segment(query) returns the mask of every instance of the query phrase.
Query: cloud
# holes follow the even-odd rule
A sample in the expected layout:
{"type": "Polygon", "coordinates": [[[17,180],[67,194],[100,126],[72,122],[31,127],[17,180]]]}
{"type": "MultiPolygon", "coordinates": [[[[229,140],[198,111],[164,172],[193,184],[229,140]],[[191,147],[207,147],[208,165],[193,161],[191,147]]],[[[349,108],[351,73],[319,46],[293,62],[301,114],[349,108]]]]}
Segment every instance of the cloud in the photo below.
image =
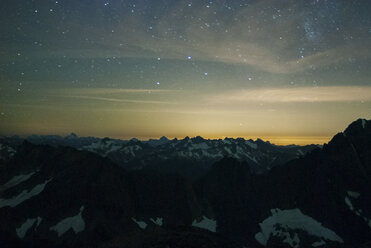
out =
{"type": "MultiPolygon", "coordinates": [[[[153,94],[151,93],[158,94],[174,94],[184,92],[184,90],[159,89],[135,89],[115,88],[61,88],[63,89],[58,89],[58,92],[63,94],[74,95],[78,94],[89,95],[93,95],[112,94],[153,94]]],[[[51,91],[55,92],[55,89],[51,91]]]]}
{"type": "Polygon", "coordinates": [[[277,103],[286,103],[305,102],[309,103],[316,102],[342,102],[371,101],[371,87],[367,86],[336,86],[332,87],[310,87],[288,88],[275,88],[253,89],[247,89],[227,92],[211,97],[211,102],[216,103],[247,102],[277,103]]]}
{"type": "Polygon", "coordinates": [[[91,96],[72,95],[68,96],[65,96],[63,97],[89,100],[103,101],[110,102],[135,103],[140,104],[166,104],[174,105],[178,104],[175,102],[161,101],[143,100],[122,99],[118,98],[97,97],[91,96]]]}
{"type": "Polygon", "coordinates": [[[182,93],[185,91],[176,90],[158,89],[134,89],[112,88],[64,88],[57,91],[51,90],[50,94],[59,97],[80,99],[81,100],[89,100],[110,102],[123,103],[150,104],[157,104],[174,105],[179,104],[175,101],[167,101],[157,100],[156,97],[163,95],[167,96],[182,93]]]}
{"type": "MultiPolygon", "coordinates": [[[[242,7],[231,9],[232,4],[213,2],[207,9],[204,2],[200,1],[192,3],[192,7],[188,7],[189,1],[172,1],[165,13],[160,11],[149,27],[148,18],[154,16],[124,14],[125,7],[118,3],[115,5],[120,22],[108,29],[105,21],[100,15],[96,16],[97,22],[101,21],[103,25],[98,25],[91,28],[76,20],[74,15],[67,20],[66,26],[72,26],[67,40],[61,39],[57,36],[45,37],[50,45],[46,48],[35,49],[33,44],[25,50],[33,56],[47,58],[106,58],[110,57],[123,58],[155,58],[159,56],[164,59],[176,59],[183,60],[190,54],[195,60],[214,61],[230,64],[240,64],[253,67],[265,72],[281,74],[293,74],[305,71],[314,67],[318,68],[330,65],[346,62],[349,58],[361,60],[371,58],[371,51],[368,45],[368,39],[367,32],[357,33],[361,28],[354,29],[354,25],[348,25],[347,21],[338,31],[326,29],[329,20],[321,14],[327,5],[326,1],[315,4],[305,5],[303,1],[285,0],[272,1],[268,4],[264,1],[254,1],[242,7]],[[87,37],[91,42],[83,42],[75,39],[88,27],[87,37]],[[316,37],[307,39],[309,31],[310,37],[314,31],[316,37]],[[305,53],[301,54],[298,49],[304,49],[305,53]],[[346,40],[348,36],[352,38],[351,42],[346,40]]],[[[343,13],[347,5],[340,4],[338,13],[343,13]]],[[[29,32],[37,39],[40,33],[36,32],[29,32]]],[[[12,47],[2,49],[12,51],[12,47]]],[[[55,29],[51,22],[50,30],[55,29]]],[[[77,7],[81,8],[80,3],[76,3],[77,7]]],[[[350,19],[339,14],[341,18],[350,19]]],[[[154,3],[153,8],[158,7],[154,3]]]]}

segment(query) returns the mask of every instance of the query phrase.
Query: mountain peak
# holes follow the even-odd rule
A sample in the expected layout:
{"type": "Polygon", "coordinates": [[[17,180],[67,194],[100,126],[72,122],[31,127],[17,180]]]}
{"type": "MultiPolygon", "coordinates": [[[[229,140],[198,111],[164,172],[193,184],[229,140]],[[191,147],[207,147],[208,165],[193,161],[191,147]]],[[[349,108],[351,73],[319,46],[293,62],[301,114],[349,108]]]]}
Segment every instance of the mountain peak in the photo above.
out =
{"type": "Polygon", "coordinates": [[[191,140],[197,143],[203,142],[205,139],[200,136],[196,136],[196,137],[191,138],[191,140]]]}
{"type": "Polygon", "coordinates": [[[111,140],[109,137],[104,137],[103,140],[102,138],[100,142],[102,143],[106,143],[111,140]]]}
{"type": "Polygon", "coordinates": [[[71,133],[64,138],[66,139],[76,139],[79,137],[74,133],[73,132],[71,133]]]}
{"type": "Polygon", "coordinates": [[[369,129],[371,127],[370,122],[371,124],[371,120],[362,119],[360,118],[353,122],[348,126],[344,132],[345,136],[352,135],[359,135],[359,134],[364,132],[366,128],[367,129],[369,129]]]}
{"type": "Polygon", "coordinates": [[[163,136],[158,140],[163,141],[169,141],[169,139],[165,136],[163,136]]]}

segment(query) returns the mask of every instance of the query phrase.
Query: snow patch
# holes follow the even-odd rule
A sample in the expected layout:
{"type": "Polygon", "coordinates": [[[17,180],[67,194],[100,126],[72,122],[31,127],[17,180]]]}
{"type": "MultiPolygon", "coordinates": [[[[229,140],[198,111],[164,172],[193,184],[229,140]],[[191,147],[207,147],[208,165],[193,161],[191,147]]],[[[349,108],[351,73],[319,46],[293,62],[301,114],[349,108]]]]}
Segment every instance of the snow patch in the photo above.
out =
{"type": "Polygon", "coordinates": [[[191,144],[193,145],[189,147],[189,150],[195,150],[199,149],[204,150],[210,149],[209,148],[208,144],[204,143],[199,143],[195,144],[191,144]]]}
{"type": "Polygon", "coordinates": [[[122,149],[122,150],[125,154],[129,154],[134,157],[135,157],[135,151],[142,150],[142,147],[138,146],[140,145],[136,145],[134,146],[127,146],[122,149]]]}
{"type": "Polygon", "coordinates": [[[216,221],[212,219],[208,219],[207,217],[203,216],[203,219],[199,222],[196,220],[193,221],[192,226],[193,226],[208,230],[212,232],[216,232],[216,229],[217,225],[216,221]]]}
{"type": "Polygon", "coordinates": [[[53,179],[49,179],[42,184],[39,184],[37,185],[29,191],[25,190],[23,191],[18,195],[12,198],[8,199],[4,199],[0,198],[0,208],[7,206],[14,207],[27,200],[41,193],[44,189],[47,183],[51,181],[53,179]]]}
{"type": "Polygon", "coordinates": [[[317,241],[312,244],[312,247],[319,247],[327,244],[326,243],[324,240],[319,240],[321,241],[317,241]]]}
{"type": "Polygon", "coordinates": [[[8,155],[11,157],[13,157],[15,155],[16,151],[16,150],[11,147],[6,145],[0,144],[0,151],[3,150],[7,150],[8,155]]]}
{"type": "Polygon", "coordinates": [[[115,141],[102,139],[102,140],[99,141],[83,147],[82,150],[86,150],[97,153],[104,155],[102,156],[107,156],[109,153],[117,151],[121,149],[122,148],[121,144],[120,144],[116,142],[115,141]]]}
{"type": "Polygon", "coordinates": [[[215,158],[219,159],[224,157],[223,156],[221,152],[219,151],[216,153],[209,153],[208,151],[204,151],[203,149],[202,154],[206,157],[211,158],[215,158]]]}
{"type": "Polygon", "coordinates": [[[366,122],[366,120],[364,119],[360,120],[363,121],[361,123],[363,128],[365,128],[366,122]]]}
{"type": "Polygon", "coordinates": [[[343,243],[343,239],[336,234],[336,233],[329,229],[322,226],[322,224],[317,221],[309,216],[304,215],[299,209],[282,210],[278,209],[271,209],[272,216],[269,217],[259,224],[261,231],[255,235],[255,239],[261,244],[265,246],[267,245],[267,242],[271,236],[276,236],[284,238],[284,242],[288,243],[291,247],[296,248],[300,241],[298,237],[296,237],[297,233],[292,239],[290,233],[286,231],[290,229],[292,230],[299,229],[304,231],[308,233],[309,235],[341,243],[343,243]]]}
{"type": "Polygon", "coordinates": [[[159,226],[162,226],[163,224],[163,218],[161,218],[157,217],[155,221],[153,218],[150,218],[151,221],[155,224],[159,226]]]}
{"type": "Polygon", "coordinates": [[[13,187],[23,182],[28,180],[31,176],[35,174],[35,172],[34,172],[27,174],[23,174],[15,176],[5,183],[4,185],[0,186],[0,191],[4,191],[5,190],[13,187]]]}
{"type": "Polygon", "coordinates": [[[230,148],[226,147],[224,147],[224,150],[229,154],[227,155],[232,155],[232,150],[231,152],[230,148]]]}
{"type": "Polygon", "coordinates": [[[359,192],[347,191],[347,194],[351,197],[355,199],[357,199],[360,195],[360,193],[359,192]]]}
{"type": "Polygon", "coordinates": [[[285,239],[284,238],[283,243],[287,243],[288,244],[292,247],[296,248],[300,248],[300,240],[297,233],[295,233],[293,238],[291,238],[291,236],[287,231],[285,239]]]}
{"type": "Polygon", "coordinates": [[[131,219],[140,227],[140,228],[144,230],[145,228],[146,230],[147,224],[147,223],[143,221],[138,221],[134,218],[131,219]]]}
{"type": "Polygon", "coordinates": [[[37,217],[37,223],[36,227],[38,227],[40,224],[42,220],[42,218],[41,217],[37,217]]]}
{"type": "Polygon", "coordinates": [[[62,220],[56,224],[56,225],[49,228],[50,230],[55,231],[58,233],[58,237],[62,236],[64,233],[71,229],[77,234],[85,229],[85,223],[82,217],[82,213],[84,209],[84,206],[81,206],[80,211],[76,216],[68,217],[62,220]]]}
{"type": "Polygon", "coordinates": [[[345,198],[345,202],[348,207],[351,211],[354,211],[354,207],[349,197],[347,195],[345,198]]]}
{"type": "Polygon", "coordinates": [[[20,227],[16,229],[16,233],[19,238],[22,239],[24,238],[27,232],[34,224],[36,221],[36,225],[35,230],[38,227],[42,220],[42,218],[40,217],[36,217],[38,218],[28,219],[26,220],[20,227]]]}
{"type": "Polygon", "coordinates": [[[347,191],[348,196],[345,196],[345,202],[351,212],[352,212],[356,215],[362,218],[371,229],[371,219],[363,215],[363,211],[364,210],[355,208],[355,207],[352,202],[350,198],[350,197],[356,199],[360,196],[360,193],[357,192],[347,191]]]}
{"type": "Polygon", "coordinates": [[[24,238],[28,230],[33,226],[36,221],[36,219],[28,219],[20,226],[22,227],[17,228],[16,231],[17,236],[22,239],[24,238]]]}
{"type": "Polygon", "coordinates": [[[42,218],[40,217],[36,217],[38,218],[28,219],[20,226],[20,227],[16,229],[16,233],[19,238],[22,239],[24,238],[27,232],[34,224],[36,221],[36,227],[34,228],[37,228],[42,220],[42,218]]]}
{"type": "Polygon", "coordinates": [[[256,158],[251,156],[247,154],[246,156],[251,160],[258,164],[258,162],[256,158]]]}
{"type": "Polygon", "coordinates": [[[303,156],[304,154],[304,152],[300,149],[298,149],[297,152],[299,156],[303,156]]]}
{"type": "Polygon", "coordinates": [[[258,145],[249,141],[245,141],[245,145],[246,144],[253,149],[257,149],[258,146],[256,146],[258,145]]]}
{"type": "MultiPolygon", "coordinates": [[[[291,236],[290,232],[282,230],[277,230],[274,234],[273,236],[277,236],[282,238],[283,239],[282,241],[283,243],[287,243],[290,247],[295,248],[300,248],[300,240],[297,233],[294,233],[293,238],[291,236]]],[[[261,233],[259,233],[255,235],[255,237],[258,242],[262,244],[267,242],[265,239],[264,235],[261,233]]]]}

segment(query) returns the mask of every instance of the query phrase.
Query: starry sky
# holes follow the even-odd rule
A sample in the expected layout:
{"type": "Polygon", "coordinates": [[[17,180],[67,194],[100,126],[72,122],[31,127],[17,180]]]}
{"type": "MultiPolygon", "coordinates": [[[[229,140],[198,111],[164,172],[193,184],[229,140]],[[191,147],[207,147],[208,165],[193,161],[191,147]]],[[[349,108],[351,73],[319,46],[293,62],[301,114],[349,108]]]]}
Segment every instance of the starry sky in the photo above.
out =
{"type": "Polygon", "coordinates": [[[323,144],[358,117],[371,119],[371,0],[241,0],[198,1],[186,0],[56,0],[1,0],[0,5],[0,135],[54,134],[65,135],[73,131],[79,135],[128,139],[135,137],[142,139],[157,138],[164,135],[170,138],[201,135],[205,138],[221,138],[228,137],[261,138],[277,144],[323,144]]]}

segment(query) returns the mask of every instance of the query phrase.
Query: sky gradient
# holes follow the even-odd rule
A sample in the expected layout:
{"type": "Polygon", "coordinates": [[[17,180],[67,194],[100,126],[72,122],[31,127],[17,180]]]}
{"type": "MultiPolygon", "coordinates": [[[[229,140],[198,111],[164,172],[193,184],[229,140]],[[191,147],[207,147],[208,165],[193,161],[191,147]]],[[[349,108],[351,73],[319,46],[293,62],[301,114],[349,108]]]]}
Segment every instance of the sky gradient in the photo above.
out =
{"type": "Polygon", "coordinates": [[[0,135],[58,134],[63,135],[73,132],[79,135],[129,139],[134,137],[144,139],[166,136],[170,138],[201,135],[206,138],[240,137],[265,139],[277,144],[293,144],[324,143],[354,120],[361,117],[371,119],[371,1],[309,0],[242,1],[124,0],[99,1],[95,0],[64,1],[28,0],[5,0],[0,3],[0,135]]]}

